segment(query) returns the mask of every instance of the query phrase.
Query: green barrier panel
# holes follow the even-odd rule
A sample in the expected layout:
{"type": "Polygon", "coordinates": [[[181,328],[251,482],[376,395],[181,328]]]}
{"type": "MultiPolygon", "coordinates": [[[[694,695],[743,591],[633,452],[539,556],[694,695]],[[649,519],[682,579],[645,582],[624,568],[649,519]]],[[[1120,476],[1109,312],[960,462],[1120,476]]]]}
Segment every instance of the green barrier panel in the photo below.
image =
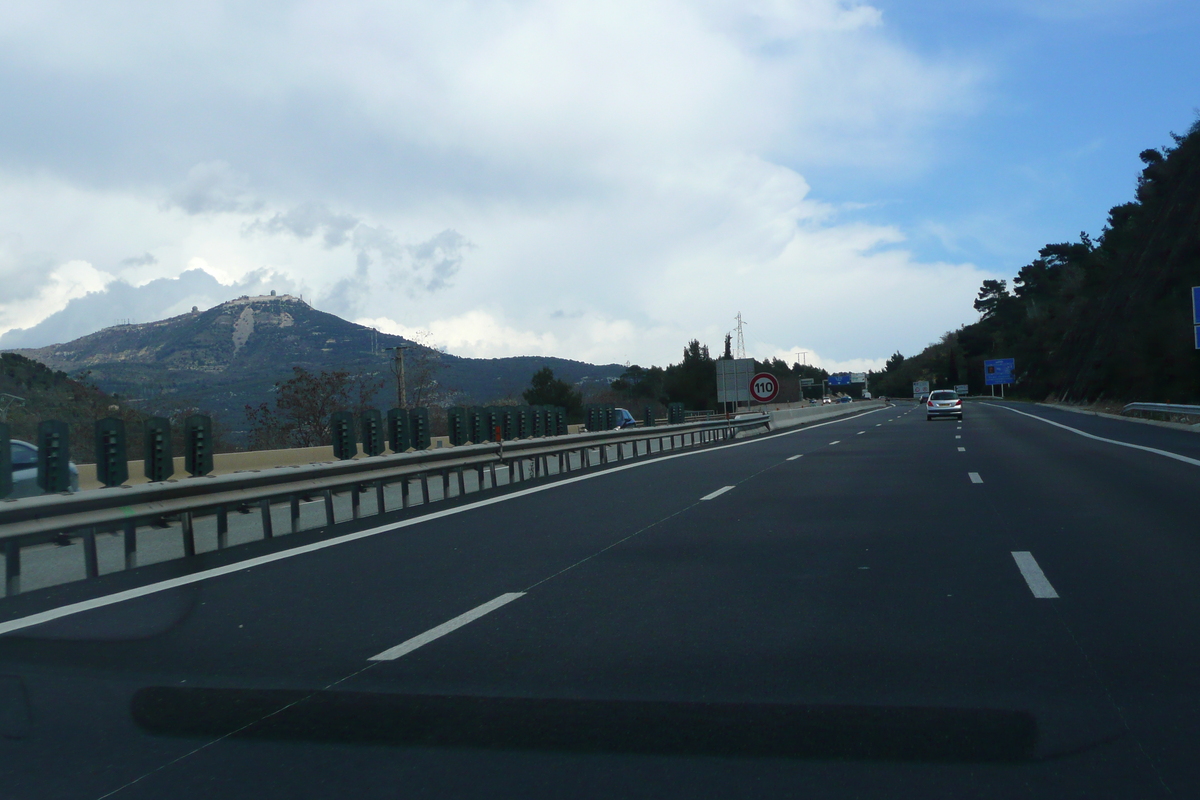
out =
{"type": "Polygon", "coordinates": [[[516,407],[510,406],[502,407],[502,422],[501,424],[504,440],[512,440],[518,438],[518,416],[516,407]]]}
{"type": "Polygon", "coordinates": [[[431,442],[428,408],[420,407],[410,410],[412,445],[416,450],[424,450],[430,448],[431,442]]]}
{"type": "Polygon", "coordinates": [[[385,447],[382,415],[378,409],[367,409],[361,413],[359,420],[362,446],[364,454],[368,456],[378,456],[383,454],[385,447]]]}
{"type": "Polygon", "coordinates": [[[546,406],[531,406],[532,428],[531,435],[536,438],[541,438],[547,436],[547,428],[546,424],[547,416],[547,411],[546,406]]]}
{"type": "Polygon", "coordinates": [[[169,420],[162,417],[153,417],[144,422],[143,468],[146,479],[152,482],[160,482],[168,480],[174,473],[173,455],[169,420]]]}
{"type": "Polygon", "coordinates": [[[354,428],[354,419],[352,413],[347,411],[339,411],[331,414],[330,425],[334,455],[338,460],[349,460],[355,457],[358,451],[354,428]]]}
{"type": "Polygon", "coordinates": [[[412,430],[411,419],[406,409],[394,408],[388,411],[388,438],[392,451],[397,454],[407,452],[412,446],[412,430]]]}
{"type": "Polygon", "coordinates": [[[655,425],[655,419],[652,408],[649,406],[645,406],[643,415],[644,421],[644,425],[647,427],[651,427],[655,425]]]}
{"type": "Polygon", "coordinates": [[[467,409],[460,407],[453,407],[447,410],[447,427],[449,440],[452,446],[460,446],[465,444],[468,440],[467,409]]]}
{"type": "Polygon", "coordinates": [[[682,424],[685,420],[684,404],[680,402],[677,402],[668,404],[668,424],[682,424]]]}
{"type": "Polygon", "coordinates": [[[473,443],[477,444],[487,441],[491,438],[487,433],[486,416],[486,409],[476,407],[467,408],[467,419],[466,423],[468,439],[473,443]]]}
{"type": "Polygon", "coordinates": [[[106,487],[115,487],[124,484],[128,479],[128,463],[125,422],[112,417],[95,421],[94,432],[96,463],[96,477],[106,487]]]}
{"type": "Polygon", "coordinates": [[[530,406],[518,406],[516,409],[516,438],[525,439],[533,436],[533,429],[532,410],[530,406]]]}
{"type": "Polygon", "coordinates": [[[611,430],[615,428],[616,423],[615,406],[611,404],[607,404],[603,406],[602,410],[604,425],[604,430],[611,430]]]}
{"type": "Polygon", "coordinates": [[[487,435],[486,441],[498,441],[503,439],[503,412],[500,407],[490,406],[485,409],[485,427],[487,435]]]}
{"type": "Polygon", "coordinates": [[[9,426],[5,423],[0,422],[0,498],[7,497],[13,490],[12,480],[11,442],[9,426]]]}
{"type": "Polygon", "coordinates": [[[184,461],[185,469],[191,476],[196,477],[206,475],[212,472],[214,467],[213,460],[212,421],[210,417],[198,414],[187,417],[184,424],[184,461]]]}
{"type": "Polygon", "coordinates": [[[71,480],[69,468],[69,428],[66,423],[59,421],[42,421],[38,428],[38,472],[37,481],[40,488],[47,493],[64,492],[70,489],[71,480]]]}
{"type": "Polygon", "coordinates": [[[556,435],[566,435],[569,430],[567,421],[566,410],[562,407],[555,407],[555,425],[556,435]]]}

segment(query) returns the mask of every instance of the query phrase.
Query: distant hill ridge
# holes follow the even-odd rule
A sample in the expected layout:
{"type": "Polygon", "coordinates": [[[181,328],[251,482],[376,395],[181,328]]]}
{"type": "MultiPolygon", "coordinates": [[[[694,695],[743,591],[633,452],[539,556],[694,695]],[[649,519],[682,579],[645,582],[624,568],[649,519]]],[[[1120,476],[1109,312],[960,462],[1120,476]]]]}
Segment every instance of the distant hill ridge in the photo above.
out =
{"type": "MultiPolygon", "coordinates": [[[[414,360],[435,351],[399,336],[380,332],[316,309],[297,296],[272,294],[240,297],[209,308],[154,322],[111,326],[63,344],[13,351],[72,376],[84,375],[102,390],[135,401],[147,409],[193,407],[218,415],[233,431],[245,429],[244,406],[268,401],[276,382],[289,378],[295,365],[311,371],[343,370],[373,374],[386,381],[377,402],[381,408],[393,405],[395,390],[387,347],[406,346],[414,360]]],[[[558,358],[530,356],[479,360],[441,353],[436,378],[440,401],[479,404],[521,394],[533,373],[546,365],[570,383],[607,383],[622,374],[622,364],[598,365],[558,358]]]]}

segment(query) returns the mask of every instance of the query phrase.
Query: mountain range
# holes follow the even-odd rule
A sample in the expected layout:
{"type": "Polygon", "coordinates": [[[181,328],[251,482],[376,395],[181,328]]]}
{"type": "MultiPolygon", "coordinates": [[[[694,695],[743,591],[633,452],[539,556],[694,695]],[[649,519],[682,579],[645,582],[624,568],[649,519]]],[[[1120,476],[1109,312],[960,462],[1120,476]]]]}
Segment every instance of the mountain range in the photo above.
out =
{"type": "Polygon", "coordinates": [[[389,347],[406,347],[409,398],[441,404],[482,404],[519,396],[537,370],[549,366],[559,378],[582,387],[605,387],[626,369],[618,364],[598,365],[552,357],[467,358],[443,353],[396,335],[386,334],[313,308],[297,296],[272,294],[239,297],[204,311],[194,307],[191,312],[156,322],[114,325],[65,343],[36,348],[11,350],[68,375],[88,380],[103,391],[157,414],[193,407],[216,417],[233,433],[247,429],[244,407],[270,401],[275,383],[292,377],[294,366],[313,372],[341,370],[371,376],[383,384],[373,400],[383,410],[396,404],[396,384],[389,347]]]}

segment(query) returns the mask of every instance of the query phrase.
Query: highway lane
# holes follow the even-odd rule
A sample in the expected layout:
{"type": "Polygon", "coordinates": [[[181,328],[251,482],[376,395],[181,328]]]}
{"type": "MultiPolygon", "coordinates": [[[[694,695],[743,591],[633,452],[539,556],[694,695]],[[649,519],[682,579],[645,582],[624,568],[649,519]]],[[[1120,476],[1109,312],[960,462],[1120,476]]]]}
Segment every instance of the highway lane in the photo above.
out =
{"type": "Polygon", "coordinates": [[[74,617],[29,633],[81,636],[154,620],[163,630],[140,641],[0,640],[2,673],[23,676],[40,720],[23,739],[4,741],[1,778],[35,796],[96,796],[142,777],[116,796],[321,796],[316,787],[366,788],[366,796],[400,786],[412,796],[767,796],[902,796],[1146,796],[1194,794],[1195,682],[1190,679],[1198,608],[1186,578],[1200,563],[1187,523],[1194,515],[1195,467],[1093,441],[992,406],[969,406],[967,421],[932,421],[902,407],[791,434],[611,473],[74,617]],[[708,701],[752,713],[749,703],[1028,710],[1040,726],[1035,758],[1017,764],[766,758],[604,753],[514,752],[226,739],[187,756],[211,738],[147,736],[129,718],[129,697],[138,686],[181,686],[181,681],[215,687],[320,689],[333,683],[343,692],[624,701],[708,701]],[[508,592],[526,594],[391,662],[368,659],[508,592]],[[1035,598],[1012,553],[1030,553],[1060,597],[1035,598]],[[85,743],[97,729],[107,735],[76,752],[80,775],[55,774],[56,740],[85,743]]]}

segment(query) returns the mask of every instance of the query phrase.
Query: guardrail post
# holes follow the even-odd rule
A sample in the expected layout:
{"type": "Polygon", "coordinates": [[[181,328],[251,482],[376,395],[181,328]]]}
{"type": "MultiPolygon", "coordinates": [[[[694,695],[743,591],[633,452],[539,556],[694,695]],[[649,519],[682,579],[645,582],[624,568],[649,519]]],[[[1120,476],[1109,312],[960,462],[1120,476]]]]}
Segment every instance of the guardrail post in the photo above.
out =
{"type": "Polygon", "coordinates": [[[466,494],[464,468],[460,467],[457,471],[458,479],[458,496],[461,497],[466,494]]]}
{"type": "Polygon", "coordinates": [[[383,514],[386,510],[386,506],[384,486],[384,482],[381,480],[375,483],[376,492],[377,514],[383,514]]]}
{"type": "Polygon", "coordinates": [[[271,504],[269,498],[263,498],[260,502],[262,521],[263,535],[264,539],[269,539],[273,538],[273,525],[271,515],[271,504]]]}
{"type": "Polygon", "coordinates": [[[420,476],[422,495],[422,505],[427,506],[430,502],[430,498],[428,480],[428,472],[422,472],[420,476]]]}
{"type": "Polygon", "coordinates": [[[136,568],[137,564],[137,532],[136,523],[132,521],[124,522],[123,531],[124,557],[125,567],[127,570],[136,568]]]}
{"type": "Polygon", "coordinates": [[[217,547],[219,550],[224,549],[228,546],[228,515],[227,508],[223,505],[217,507],[217,547]]]}
{"type": "Polygon", "coordinates": [[[490,488],[495,489],[497,485],[497,481],[496,470],[495,462],[491,462],[489,465],[490,478],[491,484],[490,488]]]}
{"type": "Polygon", "coordinates": [[[184,555],[186,557],[194,557],[196,553],[192,512],[186,511],[181,514],[181,525],[184,555]]]}
{"type": "Polygon", "coordinates": [[[449,499],[450,480],[449,471],[448,469],[442,469],[440,472],[442,480],[442,501],[449,499]]]}
{"type": "Polygon", "coordinates": [[[19,541],[15,539],[9,539],[5,544],[6,596],[14,596],[20,592],[20,584],[21,566],[19,541]]]}
{"type": "Polygon", "coordinates": [[[300,518],[300,499],[298,495],[292,494],[289,499],[290,531],[294,534],[299,532],[300,518]]]}
{"type": "Polygon", "coordinates": [[[352,484],[351,489],[351,503],[352,519],[357,520],[360,515],[360,488],[358,484],[352,484]]]}
{"type": "Polygon", "coordinates": [[[411,476],[405,474],[401,481],[401,509],[407,509],[410,504],[409,497],[411,476]]]}
{"type": "Polygon", "coordinates": [[[90,579],[98,577],[98,559],[94,527],[89,527],[83,531],[82,535],[84,559],[85,571],[85,578],[90,579]]]}
{"type": "Polygon", "coordinates": [[[0,422],[0,499],[5,497],[12,492],[12,477],[11,448],[9,428],[5,422],[0,422]]]}
{"type": "Polygon", "coordinates": [[[327,526],[331,526],[335,524],[335,516],[333,502],[332,489],[326,489],[323,494],[324,496],[324,506],[326,514],[326,522],[327,526]]]}

